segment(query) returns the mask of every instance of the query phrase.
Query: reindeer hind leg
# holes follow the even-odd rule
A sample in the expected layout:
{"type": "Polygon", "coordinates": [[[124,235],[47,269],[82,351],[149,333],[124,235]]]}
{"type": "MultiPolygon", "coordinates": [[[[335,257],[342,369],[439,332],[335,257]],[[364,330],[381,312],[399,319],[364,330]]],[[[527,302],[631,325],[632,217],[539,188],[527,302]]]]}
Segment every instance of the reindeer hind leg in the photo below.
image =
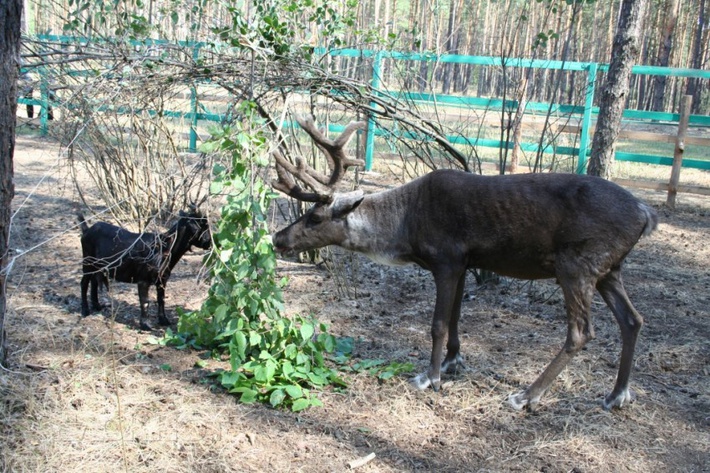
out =
{"type": "Polygon", "coordinates": [[[525,391],[509,396],[509,402],[517,411],[526,407],[530,410],[535,410],[539,401],[551,384],[574,356],[584,347],[589,340],[594,338],[594,333],[590,318],[590,312],[591,302],[594,290],[594,285],[591,278],[584,278],[570,274],[569,276],[558,276],[564,295],[568,321],[567,336],[563,347],[538,378],[525,391]]]}
{"type": "Polygon", "coordinates": [[[643,324],[643,319],[630,302],[622,282],[620,270],[618,267],[597,283],[597,289],[614,315],[619,325],[622,338],[622,350],[619,365],[619,369],[615,385],[611,393],[604,398],[602,406],[608,411],[615,407],[621,408],[626,404],[634,401],[635,395],[629,388],[629,382],[637,338],[643,324]]]}
{"type": "Polygon", "coordinates": [[[447,350],[446,355],[441,367],[441,371],[445,373],[454,373],[460,368],[465,369],[462,357],[460,353],[460,343],[458,331],[458,324],[460,317],[461,307],[465,283],[466,274],[464,271],[458,282],[448,329],[448,339],[446,348],[447,350]]]}

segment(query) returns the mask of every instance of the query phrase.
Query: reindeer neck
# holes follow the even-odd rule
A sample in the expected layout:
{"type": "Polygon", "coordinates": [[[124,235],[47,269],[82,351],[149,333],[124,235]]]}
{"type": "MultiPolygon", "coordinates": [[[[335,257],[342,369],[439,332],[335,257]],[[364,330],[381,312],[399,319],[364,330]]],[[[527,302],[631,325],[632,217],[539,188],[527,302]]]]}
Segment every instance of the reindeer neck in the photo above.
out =
{"type": "Polygon", "coordinates": [[[363,201],[348,217],[348,237],[341,246],[351,250],[363,253],[374,260],[389,264],[400,264],[408,261],[407,257],[411,250],[408,244],[406,236],[407,209],[411,207],[410,200],[412,195],[397,188],[390,190],[367,195],[363,201]]]}

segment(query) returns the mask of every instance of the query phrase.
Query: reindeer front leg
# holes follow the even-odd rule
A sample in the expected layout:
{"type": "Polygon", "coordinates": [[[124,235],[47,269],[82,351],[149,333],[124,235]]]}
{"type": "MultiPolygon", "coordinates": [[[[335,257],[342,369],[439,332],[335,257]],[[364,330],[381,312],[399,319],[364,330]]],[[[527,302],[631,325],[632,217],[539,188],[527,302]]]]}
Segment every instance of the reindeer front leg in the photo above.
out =
{"type": "Polygon", "coordinates": [[[428,370],[414,377],[411,381],[414,386],[419,389],[425,389],[431,385],[435,392],[439,390],[441,383],[440,376],[442,367],[444,339],[449,333],[449,352],[447,356],[447,369],[451,361],[457,361],[459,357],[458,352],[459,343],[457,326],[458,320],[458,313],[454,314],[454,308],[460,309],[460,301],[455,300],[459,293],[459,288],[462,277],[461,272],[447,268],[441,271],[432,271],[434,275],[437,293],[434,313],[431,330],[432,344],[431,360],[428,370]],[[450,334],[449,331],[451,326],[455,327],[450,334]]]}

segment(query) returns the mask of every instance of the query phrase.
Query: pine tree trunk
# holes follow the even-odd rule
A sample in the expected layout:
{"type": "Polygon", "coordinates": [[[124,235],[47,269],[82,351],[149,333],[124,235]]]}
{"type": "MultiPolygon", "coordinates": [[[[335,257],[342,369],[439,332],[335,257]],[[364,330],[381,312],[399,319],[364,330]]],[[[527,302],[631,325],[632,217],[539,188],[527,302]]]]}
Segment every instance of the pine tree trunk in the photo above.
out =
{"type": "Polygon", "coordinates": [[[11,218],[11,203],[14,196],[13,165],[17,103],[17,89],[18,69],[20,53],[20,29],[22,13],[22,0],[0,0],[0,49],[0,207],[0,364],[5,365],[7,356],[6,345],[5,317],[6,311],[6,269],[8,253],[9,229],[11,218]]]}
{"type": "MultiPolygon", "coordinates": [[[[691,67],[695,69],[701,69],[703,65],[703,33],[707,20],[705,16],[706,0],[700,0],[697,23],[694,37],[691,67]]],[[[701,96],[702,86],[699,78],[688,79],[686,94],[693,96],[692,113],[700,113],[701,96]]]]}
{"type": "Polygon", "coordinates": [[[606,179],[610,178],[614,159],[615,143],[619,133],[622,114],[629,91],[629,86],[632,67],[638,57],[640,49],[639,36],[647,0],[623,0],[613,46],[607,81],[601,95],[599,114],[592,144],[592,149],[587,172],[591,175],[601,176],[606,179]]]}
{"type": "MultiPolygon", "coordinates": [[[[656,65],[663,67],[668,67],[673,41],[673,37],[677,20],[678,0],[666,0],[664,8],[664,21],[656,65]]],[[[666,84],[667,80],[666,76],[655,76],[654,89],[652,110],[661,111],[664,109],[664,103],[666,84]]]]}

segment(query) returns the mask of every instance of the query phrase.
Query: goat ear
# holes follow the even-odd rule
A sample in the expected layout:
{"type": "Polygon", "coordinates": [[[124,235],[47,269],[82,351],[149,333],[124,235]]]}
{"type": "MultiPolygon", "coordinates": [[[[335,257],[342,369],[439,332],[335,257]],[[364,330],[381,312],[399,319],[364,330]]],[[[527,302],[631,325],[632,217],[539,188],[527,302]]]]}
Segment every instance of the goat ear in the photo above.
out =
{"type": "Polygon", "coordinates": [[[336,194],[332,203],[331,206],[333,214],[333,218],[341,218],[358,207],[364,198],[364,193],[360,190],[350,192],[341,194],[336,194]]]}

